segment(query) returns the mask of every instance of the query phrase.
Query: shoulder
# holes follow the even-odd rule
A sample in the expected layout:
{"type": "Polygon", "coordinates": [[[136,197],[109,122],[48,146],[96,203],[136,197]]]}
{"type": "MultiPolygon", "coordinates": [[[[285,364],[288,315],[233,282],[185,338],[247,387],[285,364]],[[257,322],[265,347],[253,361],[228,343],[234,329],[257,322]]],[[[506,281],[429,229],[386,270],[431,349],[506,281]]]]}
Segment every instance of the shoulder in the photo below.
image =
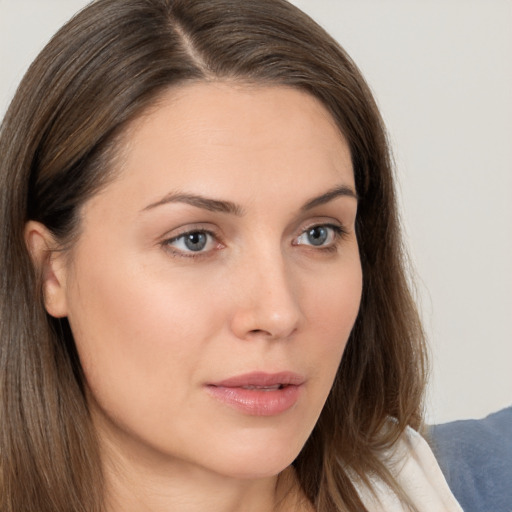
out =
{"type": "Polygon", "coordinates": [[[407,428],[399,442],[396,449],[399,462],[397,464],[396,469],[392,469],[399,483],[404,491],[421,511],[458,511],[462,510],[451,492],[435,457],[429,446],[423,437],[411,428],[407,428]]]}
{"type": "MultiPolygon", "coordinates": [[[[412,429],[407,428],[397,443],[387,452],[383,455],[383,459],[403,491],[419,512],[462,512],[461,508],[452,494],[429,446],[422,436],[412,429]]],[[[368,493],[363,493],[362,497],[366,507],[372,512],[379,510],[385,510],[391,512],[401,512],[405,510],[400,501],[390,489],[383,482],[373,481],[373,485],[376,492],[375,497],[368,493]]]]}
{"type": "Polygon", "coordinates": [[[450,486],[464,508],[467,512],[480,510],[509,511],[512,501],[512,447],[512,406],[481,419],[475,420],[461,420],[430,427],[428,435],[429,441],[450,486]]]}

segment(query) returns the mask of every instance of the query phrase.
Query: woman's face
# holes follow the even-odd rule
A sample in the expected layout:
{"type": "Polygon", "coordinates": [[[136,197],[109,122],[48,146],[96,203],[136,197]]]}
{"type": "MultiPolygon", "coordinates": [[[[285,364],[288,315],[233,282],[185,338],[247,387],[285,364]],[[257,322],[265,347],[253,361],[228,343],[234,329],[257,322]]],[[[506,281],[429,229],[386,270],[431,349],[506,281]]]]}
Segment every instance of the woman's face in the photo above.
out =
{"type": "Polygon", "coordinates": [[[84,206],[79,240],[56,273],[59,284],[47,304],[51,315],[68,316],[83,367],[91,412],[101,438],[128,456],[174,464],[176,468],[198,468],[225,475],[248,478],[277,474],[294,460],[315,425],[331,387],[358,310],[361,291],[361,268],[354,226],[357,204],[351,160],[347,144],[324,107],[315,98],[292,88],[215,84],[193,84],[169,91],[157,105],[131,125],[122,144],[116,178],[84,206]]]}

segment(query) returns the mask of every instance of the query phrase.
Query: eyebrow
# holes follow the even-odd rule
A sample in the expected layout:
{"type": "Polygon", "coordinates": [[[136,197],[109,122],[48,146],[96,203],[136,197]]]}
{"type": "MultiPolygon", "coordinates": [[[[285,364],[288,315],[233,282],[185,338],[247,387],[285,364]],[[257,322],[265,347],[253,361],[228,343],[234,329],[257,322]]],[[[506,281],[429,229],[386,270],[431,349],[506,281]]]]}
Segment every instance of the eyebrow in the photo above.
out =
{"type": "Polygon", "coordinates": [[[159,200],[145,207],[142,211],[150,210],[161,205],[177,202],[180,203],[184,203],[203,209],[210,211],[231,214],[238,216],[242,216],[244,213],[243,209],[238,205],[229,201],[213,199],[194,194],[171,192],[159,200]]]}
{"type": "Polygon", "coordinates": [[[358,196],[356,192],[352,188],[345,185],[341,185],[333,188],[329,190],[325,193],[306,202],[304,206],[300,210],[304,212],[316,207],[327,203],[339,197],[349,197],[358,200],[358,196]]]}
{"type": "MultiPolygon", "coordinates": [[[[243,216],[245,212],[241,206],[229,201],[215,199],[195,194],[171,192],[159,200],[146,206],[142,211],[151,210],[159,206],[170,203],[185,203],[208,211],[224,213],[239,216],[243,216]]],[[[339,197],[349,197],[358,200],[358,196],[352,188],[345,185],[341,185],[333,188],[321,195],[308,200],[300,209],[303,213],[316,207],[327,203],[339,197]]]]}

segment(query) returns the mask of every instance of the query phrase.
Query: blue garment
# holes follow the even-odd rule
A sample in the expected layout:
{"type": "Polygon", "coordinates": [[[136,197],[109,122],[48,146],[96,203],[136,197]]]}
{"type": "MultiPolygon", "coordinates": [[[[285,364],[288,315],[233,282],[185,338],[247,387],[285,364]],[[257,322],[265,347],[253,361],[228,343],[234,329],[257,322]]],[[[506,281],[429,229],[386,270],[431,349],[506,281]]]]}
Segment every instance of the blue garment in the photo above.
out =
{"type": "Polygon", "coordinates": [[[465,512],[512,512],[512,406],[480,420],[469,420],[457,421],[430,427],[427,438],[452,491],[465,512]]]}

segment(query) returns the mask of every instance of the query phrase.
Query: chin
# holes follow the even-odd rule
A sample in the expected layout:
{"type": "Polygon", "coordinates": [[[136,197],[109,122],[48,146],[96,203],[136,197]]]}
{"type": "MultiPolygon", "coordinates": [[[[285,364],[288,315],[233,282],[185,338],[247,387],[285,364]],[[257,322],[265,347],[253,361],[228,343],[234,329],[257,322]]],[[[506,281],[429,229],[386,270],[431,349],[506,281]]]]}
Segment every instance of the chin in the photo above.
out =
{"type": "Polygon", "coordinates": [[[216,467],[216,472],[238,479],[255,479],[275,476],[291,465],[300,452],[306,440],[303,436],[294,439],[293,435],[277,436],[259,435],[254,432],[241,438],[233,438],[228,446],[221,442],[217,447],[212,446],[207,456],[210,465],[216,467]]]}
{"type": "Polygon", "coordinates": [[[295,457],[279,457],[271,454],[270,448],[267,453],[262,456],[257,456],[243,460],[236,458],[227,458],[221,462],[217,472],[231,478],[246,480],[254,480],[274,477],[291,465],[295,457]]]}

